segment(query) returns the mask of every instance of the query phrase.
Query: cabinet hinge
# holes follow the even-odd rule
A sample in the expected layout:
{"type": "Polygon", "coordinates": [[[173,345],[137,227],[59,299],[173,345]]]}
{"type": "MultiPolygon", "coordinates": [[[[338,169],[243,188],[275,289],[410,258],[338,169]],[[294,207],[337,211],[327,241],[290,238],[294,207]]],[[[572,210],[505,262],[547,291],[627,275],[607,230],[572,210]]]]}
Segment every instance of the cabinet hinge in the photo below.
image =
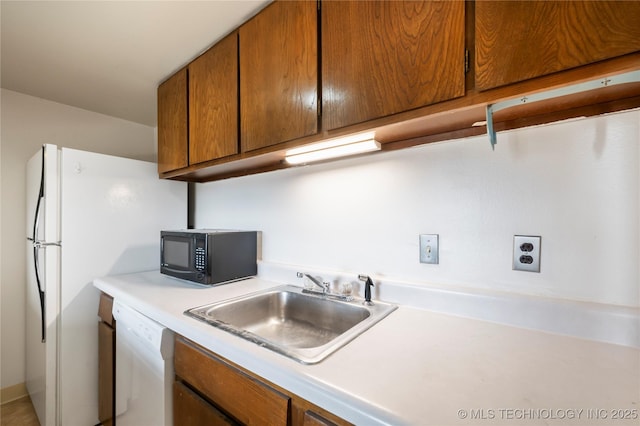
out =
{"type": "Polygon", "coordinates": [[[321,117],[322,109],[322,105],[321,100],[319,97],[317,100],[317,116],[320,117],[321,117]]]}
{"type": "Polygon", "coordinates": [[[318,11],[321,10],[321,0],[317,0],[317,9],[318,11]]]}
{"type": "Polygon", "coordinates": [[[465,69],[465,73],[468,73],[469,71],[469,55],[470,57],[469,50],[467,49],[465,49],[465,58],[464,63],[465,69]]]}

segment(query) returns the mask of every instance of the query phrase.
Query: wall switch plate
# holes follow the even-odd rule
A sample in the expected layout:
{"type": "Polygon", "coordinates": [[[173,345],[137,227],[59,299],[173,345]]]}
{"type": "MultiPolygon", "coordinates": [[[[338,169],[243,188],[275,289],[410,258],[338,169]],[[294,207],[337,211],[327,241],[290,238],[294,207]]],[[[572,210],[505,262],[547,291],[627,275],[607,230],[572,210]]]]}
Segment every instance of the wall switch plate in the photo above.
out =
{"type": "Polygon", "coordinates": [[[419,236],[420,244],[420,262],[428,264],[439,264],[438,246],[439,238],[438,234],[422,234],[419,236]]]}
{"type": "Polygon", "coordinates": [[[528,236],[514,235],[513,260],[513,270],[518,270],[534,272],[540,272],[541,236],[528,236]]]}

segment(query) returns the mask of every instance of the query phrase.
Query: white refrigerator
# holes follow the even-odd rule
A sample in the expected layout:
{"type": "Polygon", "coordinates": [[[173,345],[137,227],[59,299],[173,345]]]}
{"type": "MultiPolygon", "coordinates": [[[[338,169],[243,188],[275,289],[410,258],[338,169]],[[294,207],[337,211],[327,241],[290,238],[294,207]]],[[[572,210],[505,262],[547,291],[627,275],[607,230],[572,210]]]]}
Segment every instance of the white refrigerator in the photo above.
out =
{"type": "Polygon", "coordinates": [[[160,233],[161,229],[183,229],[187,227],[187,183],[159,180],[156,165],[152,163],[45,145],[29,161],[27,167],[27,262],[26,375],[27,387],[41,425],[87,426],[98,424],[98,329],[97,310],[100,292],[91,284],[94,277],[159,269],[160,233]]]}

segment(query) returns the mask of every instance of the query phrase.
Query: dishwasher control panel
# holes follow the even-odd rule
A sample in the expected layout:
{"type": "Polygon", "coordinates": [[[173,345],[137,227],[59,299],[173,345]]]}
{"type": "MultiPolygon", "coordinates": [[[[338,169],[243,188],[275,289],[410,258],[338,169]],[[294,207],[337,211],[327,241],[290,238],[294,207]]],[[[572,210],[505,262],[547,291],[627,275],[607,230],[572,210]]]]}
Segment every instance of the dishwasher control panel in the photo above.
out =
{"type": "Polygon", "coordinates": [[[113,304],[112,313],[117,322],[116,327],[126,327],[127,331],[135,335],[140,341],[153,350],[161,352],[163,359],[173,358],[173,333],[163,325],[147,317],[116,299],[113,304]]]}

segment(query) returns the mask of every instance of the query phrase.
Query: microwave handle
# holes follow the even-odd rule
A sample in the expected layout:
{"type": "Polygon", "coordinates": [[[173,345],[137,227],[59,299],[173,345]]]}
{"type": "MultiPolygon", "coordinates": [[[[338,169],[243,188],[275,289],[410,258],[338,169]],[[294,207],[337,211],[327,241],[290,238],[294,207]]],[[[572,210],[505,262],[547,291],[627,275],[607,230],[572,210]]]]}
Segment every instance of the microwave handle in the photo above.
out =
{"type": "Polygon", "coordinates": [[[162,266],[162,269],[173,272],[181,274],[191,274],[194,272],[192,271],[188,271],[177,269],[171,268],[166,266],[162,266]]]}

